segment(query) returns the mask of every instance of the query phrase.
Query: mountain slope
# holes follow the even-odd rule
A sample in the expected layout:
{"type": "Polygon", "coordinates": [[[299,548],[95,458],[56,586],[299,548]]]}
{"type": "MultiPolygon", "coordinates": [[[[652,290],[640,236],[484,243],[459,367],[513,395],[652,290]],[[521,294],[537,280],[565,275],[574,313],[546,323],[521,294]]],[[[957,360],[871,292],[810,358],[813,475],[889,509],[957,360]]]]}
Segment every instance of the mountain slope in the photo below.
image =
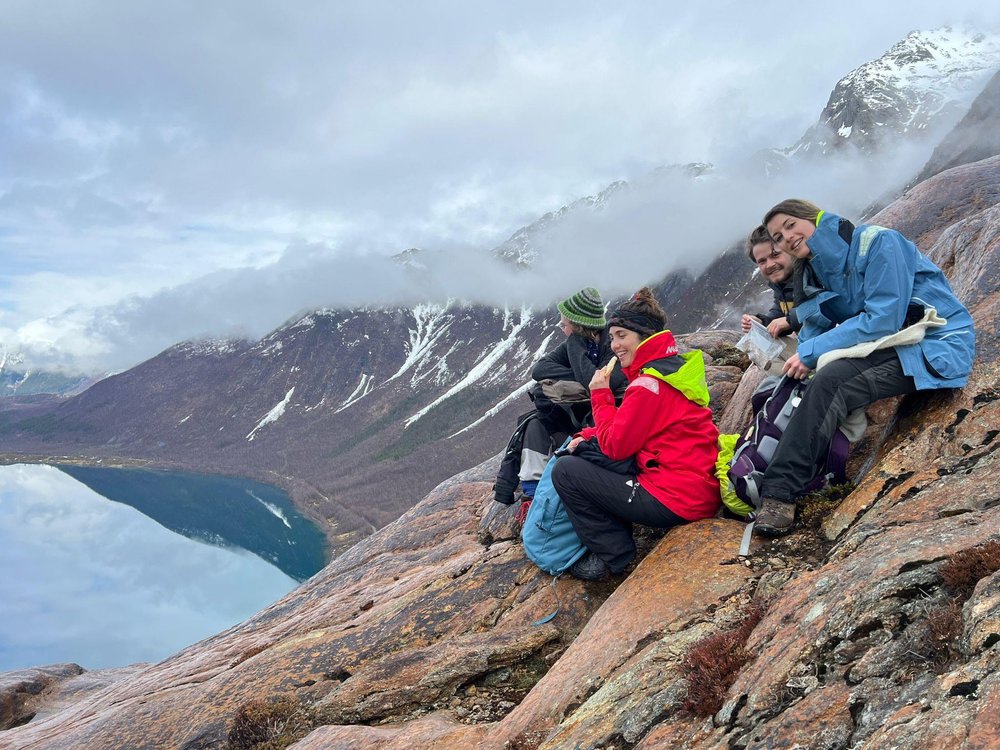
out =
{"type": "Polygon", "coordinates": [[[837,83],[818,121],[787,153],[791,155],[817,155],[844,148],[849,144],[863,153],[871,154],[889,139],[919,136],[937,121],[954,124],[989,77],[1000,65],[1000,36],[976,32],[966,29],[945,27],[931,31],[911,33],[880,57],[857,68],[837,83]]]}
{"type": "Polygon", "coordinates": [[[928,162],[914,181],[914,185],[952,167],[972,163],[987,158],[1000,152],[1000,72],[997,72],[975,100],[967,113],[954,129],[950,132],[935,149],[928,162]]]}
{"type": "Polygon", "coordinates": [[[877,215],[880,224],[939,237],[928,249],[976,317],[980,351],[968,387],[881,404],[886,427],[872,451],[877,463],[839,505],[822,500],[818,515],[783,540],[755,542],[747,558],[735,557],[743,525],[715,518],[639,538],[645,556],[623,581],[591,583],[545,576],[527,560],[509,530],[513,508],[499,508],[488,496],[494,460],[445,481],[403,517],[366,539],[289,595],[247,621],[159,663],[103,676],[64,666],[0,678],[0,700],[14,706],[9,723],[40,717],[3,733],[9,750],[90,748],[221,747],[237,733],[284,727],[296,750],[331,748],[537,750],[577,747],[655,750],[778,747],[937,750],[992,749],[1000,732],[1000,508],[996,490],[997,424],[1000,419],[1000,205],[980,202],[984,187],[1000,191],[1000,156],[940,174],[877,215]],[[930,229],[911,223],[933,199],[951,203],[930,229]],[[763,613],[739,633],[747,657],[741,664],[731,639],[756,604],[763,613]],[[699,688],[718,689],[718,701],[696,700],[699,688]],[[717,667],[731,658],[738,663],[728,678],[717,667]],[[697,645],[705,658],[686,660],[697,645]],[[552,622],[536,622],[559,607],[552,622]]]}

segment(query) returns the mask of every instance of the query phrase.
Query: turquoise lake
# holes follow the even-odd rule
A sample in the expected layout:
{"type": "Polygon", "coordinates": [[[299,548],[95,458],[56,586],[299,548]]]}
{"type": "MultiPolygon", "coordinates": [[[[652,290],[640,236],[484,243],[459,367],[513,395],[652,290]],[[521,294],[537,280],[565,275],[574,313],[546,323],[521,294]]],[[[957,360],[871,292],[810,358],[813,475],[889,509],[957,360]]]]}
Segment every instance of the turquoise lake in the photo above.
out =
{"type": "Polygon", "coordinates": [[[238,623],[284,595],[324,565],[324,538],[319,529],[295,510],[284,492],[275,487],[246,479],[172,472],[69,466],[16,465],[0,467],[0,671],[61,662],[75,662],[90,669],[161,660],[184,647],[238,623]]]}

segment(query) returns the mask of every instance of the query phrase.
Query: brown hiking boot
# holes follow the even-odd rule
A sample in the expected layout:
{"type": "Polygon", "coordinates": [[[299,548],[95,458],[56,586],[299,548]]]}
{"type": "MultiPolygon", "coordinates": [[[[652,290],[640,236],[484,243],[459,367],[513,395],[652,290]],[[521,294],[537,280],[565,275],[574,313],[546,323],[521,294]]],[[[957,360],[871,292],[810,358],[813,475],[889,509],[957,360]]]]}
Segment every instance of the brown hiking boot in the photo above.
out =
{"type": "Polygon", "coordinates": [[[763,498],[761,510],[757,513],[754,528],[754,533],[770,537],[781,536],[792,530],[795,521],[796,505],[792,502],[787,502],[769,498],[763,498]]]}

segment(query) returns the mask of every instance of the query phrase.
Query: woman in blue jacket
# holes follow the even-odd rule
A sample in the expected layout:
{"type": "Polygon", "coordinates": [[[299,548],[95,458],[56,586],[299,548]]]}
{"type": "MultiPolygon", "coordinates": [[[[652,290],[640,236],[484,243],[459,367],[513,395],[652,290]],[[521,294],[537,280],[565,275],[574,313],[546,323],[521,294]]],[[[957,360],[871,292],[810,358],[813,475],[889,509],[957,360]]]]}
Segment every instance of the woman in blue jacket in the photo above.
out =
{"type": "Polygon", "coordinates": [[[806,201],[793,199],[777,204],[766,215],[763,222],[779,249],[809,264],[809,271],[824,289],[795,307],[802,325],[796,354],[787,361],[783,372],[801,380],[816,371],[801,404],[783,434],[773,458],[764,475],[762,507],[754,530],[772,536],[788,532],[794,524],[796,498],[803,492],[840,421],[851,411],[884,398],[919,390],[963,387],[971,371],[975,352],[975,339],[972,317],[953,292],[941,270],[899,232],[872,225],[857,226],[806,201]]]}

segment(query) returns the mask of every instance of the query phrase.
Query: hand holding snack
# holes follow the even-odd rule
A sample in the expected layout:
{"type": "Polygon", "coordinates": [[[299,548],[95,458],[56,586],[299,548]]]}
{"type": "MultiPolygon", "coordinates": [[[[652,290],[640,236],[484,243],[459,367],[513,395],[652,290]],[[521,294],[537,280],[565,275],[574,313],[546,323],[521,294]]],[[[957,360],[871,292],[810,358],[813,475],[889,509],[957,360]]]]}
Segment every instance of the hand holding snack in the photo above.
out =
{"type": "Polygon", "coordinates": [[[613,357],[609,363],[603,367],[598,367],[595,371],[588,388],[592,391],[601,388],[610,388],[610,374],[617,361],[617,357],[613,357]]]}

